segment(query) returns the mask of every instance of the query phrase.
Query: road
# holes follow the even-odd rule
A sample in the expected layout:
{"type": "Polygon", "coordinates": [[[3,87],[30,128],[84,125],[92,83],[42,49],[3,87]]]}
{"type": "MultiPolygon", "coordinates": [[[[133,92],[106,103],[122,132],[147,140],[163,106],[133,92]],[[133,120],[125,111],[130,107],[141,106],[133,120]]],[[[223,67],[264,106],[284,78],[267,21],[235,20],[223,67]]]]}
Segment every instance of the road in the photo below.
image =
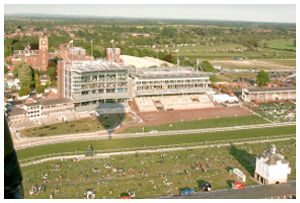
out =
{"type": "Polygon", "coordinates": [[[156,136],[178,135],[191,134],[197,134],[215,132],[223,132],[228,131],[243,130],[256,129],[277,127],[284,126],[290,126],[295,125],[295,122],[291,122],[287,123],[279,123],[263,124],[251,125],[239,126],[227,127],[211,128],[199,129],[187,130],[165,131],[160,131],[140,133],[115,134],[111,132],[105,131],[101,131],[89,133],[71,134],[54,136],[38,137],[32,137],[14,138],[14,147],[17,149],[22,149],[42,145],[66,142],[88,140],[95,140],[115,138],[129,138],[133,137],[156,136]]]}
{"type": "Polygon", "coordinates": [[[160,197],[158,198],[173,199],[256,199],[273,198],[277,198],[279,197],[284,198],[284,196],[296,195],[296,181],[291,181],[287,183],[286,183],[271,185],[258,185],[246,187],[244,190],[237,191],[225,189],[221,190],[218,190],[210,192],[201,192],[188,196],[180,196],[164,197],[160,197]]]}

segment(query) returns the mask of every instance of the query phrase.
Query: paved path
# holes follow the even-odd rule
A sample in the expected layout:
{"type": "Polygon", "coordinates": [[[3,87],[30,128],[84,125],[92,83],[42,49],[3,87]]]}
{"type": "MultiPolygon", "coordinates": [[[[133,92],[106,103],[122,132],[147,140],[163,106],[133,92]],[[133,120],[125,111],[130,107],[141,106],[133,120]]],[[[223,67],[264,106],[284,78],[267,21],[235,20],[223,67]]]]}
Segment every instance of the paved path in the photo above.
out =
{"type": "Polygon", "coordinates": [[[14,147],[17,149],[22,149],[36,146],[43,145],[58,143],[75,141],[92,140],[96,140],[116,138],[129,138],[134,137],[157,136],[177,135],[192,134],[197,134],[215,132],[220,132],[240,130],[259,129],[264,128],[268,128],[284,126],[290,126],[295,125],[295,122],[290,122],[288,123],[278,123],[264,124],[250,125],[240,126],[226,127],[212,128],[198,129],[188,130],[166,131],[160,131],[140,133],[115,134],[110,131],[101,131],[89,133],[72,134],[64,135],[53,136],[41,137],[27,137],[19,139],[14,139],[14,147]]]}
{"type": "Polygon", "coordinates": [[[50,161],[65,159],[99,159],[108,158],[112,156],[125,155],[127,155],[139,153],[157,153],[168,152],[184,150],[199,149],[217,147],[227,147],[233,145],[253,144],[258,143],[267,143],[272,142],[285,141],[293,139],[296,139],[294,135],[292,136],[291,136],[279,138],[261,140],[256,140],[250,139],[248,140],[238,141],[230,143],[221,143],[223,142],[218,143],[202,145],[189,146],[167,147],[166,148],[148,149],[135,150],[123,151],[116,152],[98,153],[93,156],[95,157],[86,157],[82,154],[78,155],[69,155],[65,156],[61,155],[45,158],[41,158],[41,159],[29,162],[22,163],[20,164],[22,167],[27,166],[38,164],[50,161]]]}
{"type": "Polygon", "coordinates": [[[238,191],[234,190],[230,190],[226,189],[213,191],[208,193],[206,192],[201,192],[188,196],[183,196],[161,197],[158,198],[186,199],[253,199],[276,198],[291,198],[292,195],[296,195],[296,181],[291,181],[287,183],[286,183],[270,185],[256,185],[247,187],[243,190],[238,191]]]}

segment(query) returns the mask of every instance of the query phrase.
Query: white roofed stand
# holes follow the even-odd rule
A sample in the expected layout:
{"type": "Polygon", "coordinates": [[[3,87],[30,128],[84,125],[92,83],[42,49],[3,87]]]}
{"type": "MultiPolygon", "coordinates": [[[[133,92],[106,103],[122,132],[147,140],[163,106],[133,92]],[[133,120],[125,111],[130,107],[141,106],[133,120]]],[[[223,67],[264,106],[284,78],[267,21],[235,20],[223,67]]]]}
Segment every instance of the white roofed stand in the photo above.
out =
{"type": "Polygon", "coordinates": [[[279,153],[278,152],[274,144],[269,149],[265,150],[261,156],[256,157],[256,166],[254,178],[259,182],[263,184],[275,184],[287,182],[288,175],[291,173],[291,169],[288,161],[284,159],[284,156],[279,153]]]}

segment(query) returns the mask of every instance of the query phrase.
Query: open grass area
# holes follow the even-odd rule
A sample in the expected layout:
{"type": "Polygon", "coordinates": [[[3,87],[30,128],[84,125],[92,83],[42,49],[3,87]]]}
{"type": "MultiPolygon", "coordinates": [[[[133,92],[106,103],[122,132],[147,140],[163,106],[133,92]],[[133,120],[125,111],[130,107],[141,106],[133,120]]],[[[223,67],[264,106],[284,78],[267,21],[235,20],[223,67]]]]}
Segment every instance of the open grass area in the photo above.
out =
{"type": "Polygon", "coordinates": [[[296,51],[296,46],[294,46],[294,40],[292,39],[287,40],[285,39],[277,39],[275,40],[271,40],[266,42],[268,47],[273,49],[284,50],[292,51],[296,51]]]}
{"type": "MultiPolygon", "coordinates": [[[[178,56],[182,57],[186,57],[192,60],[196,60],[196,58],[200,58],[204,60],[219,59],[229,59],[237,57],[242,57],[250,59],[268,59],[272,58],[276,59],[281,58],[296,58],[296,55],[294,51],[290,51],[288,50],[282,49],[283,45],[277,45],[283,42],[278,42],[275,40],[270,42],[270,48],[259,48],[256,50],[250,50],[246,47],[240,44],[229,43],[227,44],[223,44],[197,45],[193,46],[189,45],[181,47],[174,47],[164,48],[165,51],[171,51],[176,56],[175,50],[179,48],[178,56]],[[281,47],[281,49],[275,49],[276,45],[281,47]]],[[[154,51],[156,49],[150,49],[154,51]]]]}
{"type": "Polygon", "coordinates": [[[222,140],[245,138],[260,137],[269,137],[296,133],[296,126],[285,126],[283,127],[265,128],[261,129],[241,130],[236,131],[220,132],[196,134],[167,136],[140,137],[136,138],[128,138],[104,140],[95,140],[81,141],[62,143],[45,145],[16,151],[20,160],[37,156],[63,152],[68,152],[85,151],[90,144],[93,146],[94,150],[102,150],[117,149],[121,150],[125,148],[142,147],[154,146],[167,145],[200,142],[222,140]]]}
{"type": "Polygon", "coordinates": [[[32,128],[25,129],[20,132],[21,136],[32,137],[39,137],[55,135],[71,134],[78,133],[83,133],[109,129],[116,127],[121,123],[124,121],[127,121],[131,119],[130,115],[124,114],[109,114],[107,115],[102,115],[98,117],[94,118],[86,118],[78,120],[72,121],[68,121],[49,125],[45,125],[40,127],[32,128]]]}
{"type": "Polygon", "coordinates": [[[296,121],[296,104],[289,102],[279,102],[275,103],[263,103],[258,106],[259,107],[254,108],[255,111],[266,118],[275,122],[292,122],[296,121]]]}
{"type": "MultiPolygon", "coordinates": [[[[212,183],[213,190],[225,188],[229,188],[228,183],[233,180],[237,180],[236,176],[228,172],[228,168],[238,168],[247,176],[246,186],[256,184],[252,178],[255,170],[255,157],[260,154],[266,149],[271,146],[269,142],[264,144],[251,144],[227,147],[177,151],[175,152],[117,156],[105,159],[95,160],[84,160],[75,162],[71,161],[54,161],[22,168],[24,190],[25,198],[49,198],[52,193],[52,198],[84,198],[84,193],[88,188],[95,192],[96,198],[120,198],[120,194],[124,192],[135,192],[137,198],[147,198],[178,194],[181,188],[189,187],[199,191],[202,183],[208,181],[212,183]],[[43,189],[39,193],[32,195],[28,195],[33,185],[38,187],[43,186],[43,189]]],[[[274,143],[289,162],[292,170],[289,179],[292,180],[296,179],[296,140],[280,142],[274,143]]]]}
{"type": "Polygon", "coordinates": [[[259,60],[259,61],[275,64],[287,66],[296,67],[296,59],[281,59],[275,60],[277,59],[272,59],[268,60],[264,59],[265,60],[259,60]]]}
{"type": "Polygon", "coordinates": [[[228,118],[208,119],[191,121],[187,121],[177,122],[159,125],[133,127],[126,128],[123,132],[126,133],[147,132],[154,131],[166,131],[183,130],[190,129],[211,128],[221,127],[234,126],[247,125],[254,124],[258,124],[267,123],[267,121],[260,117],[253,115],[251,116],[230,117],[228,118]]]}

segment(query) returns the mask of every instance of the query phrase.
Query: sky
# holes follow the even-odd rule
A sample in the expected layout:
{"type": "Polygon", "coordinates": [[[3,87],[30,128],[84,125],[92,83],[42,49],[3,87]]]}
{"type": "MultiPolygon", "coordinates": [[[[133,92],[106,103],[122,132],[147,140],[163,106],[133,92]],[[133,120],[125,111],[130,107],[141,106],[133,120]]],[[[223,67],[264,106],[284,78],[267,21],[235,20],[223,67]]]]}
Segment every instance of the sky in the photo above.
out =
{"type": "Polygon", "coordinates": [[[136,5],[138,4],[130,5],[98,5],[90,5],[86,4],[82,5],[76,4],[67,5],[61,4],[44,5],[34,4],[28,5],[12,4],[6,4],[4,8],[5,14],[43,14],[89,16],[110,17],[150,18],[186,19],[213,20],[247,21],[268,22],[281,22],[296,23],[296,5],[288,4],[271,4],[267,5],[263,4],[229,4],[223,5],[219,4],[215,5],[203,4],[191,5],[193,4],[183,5],[157,5],[153,4],[149,5],[136,5]]]}

